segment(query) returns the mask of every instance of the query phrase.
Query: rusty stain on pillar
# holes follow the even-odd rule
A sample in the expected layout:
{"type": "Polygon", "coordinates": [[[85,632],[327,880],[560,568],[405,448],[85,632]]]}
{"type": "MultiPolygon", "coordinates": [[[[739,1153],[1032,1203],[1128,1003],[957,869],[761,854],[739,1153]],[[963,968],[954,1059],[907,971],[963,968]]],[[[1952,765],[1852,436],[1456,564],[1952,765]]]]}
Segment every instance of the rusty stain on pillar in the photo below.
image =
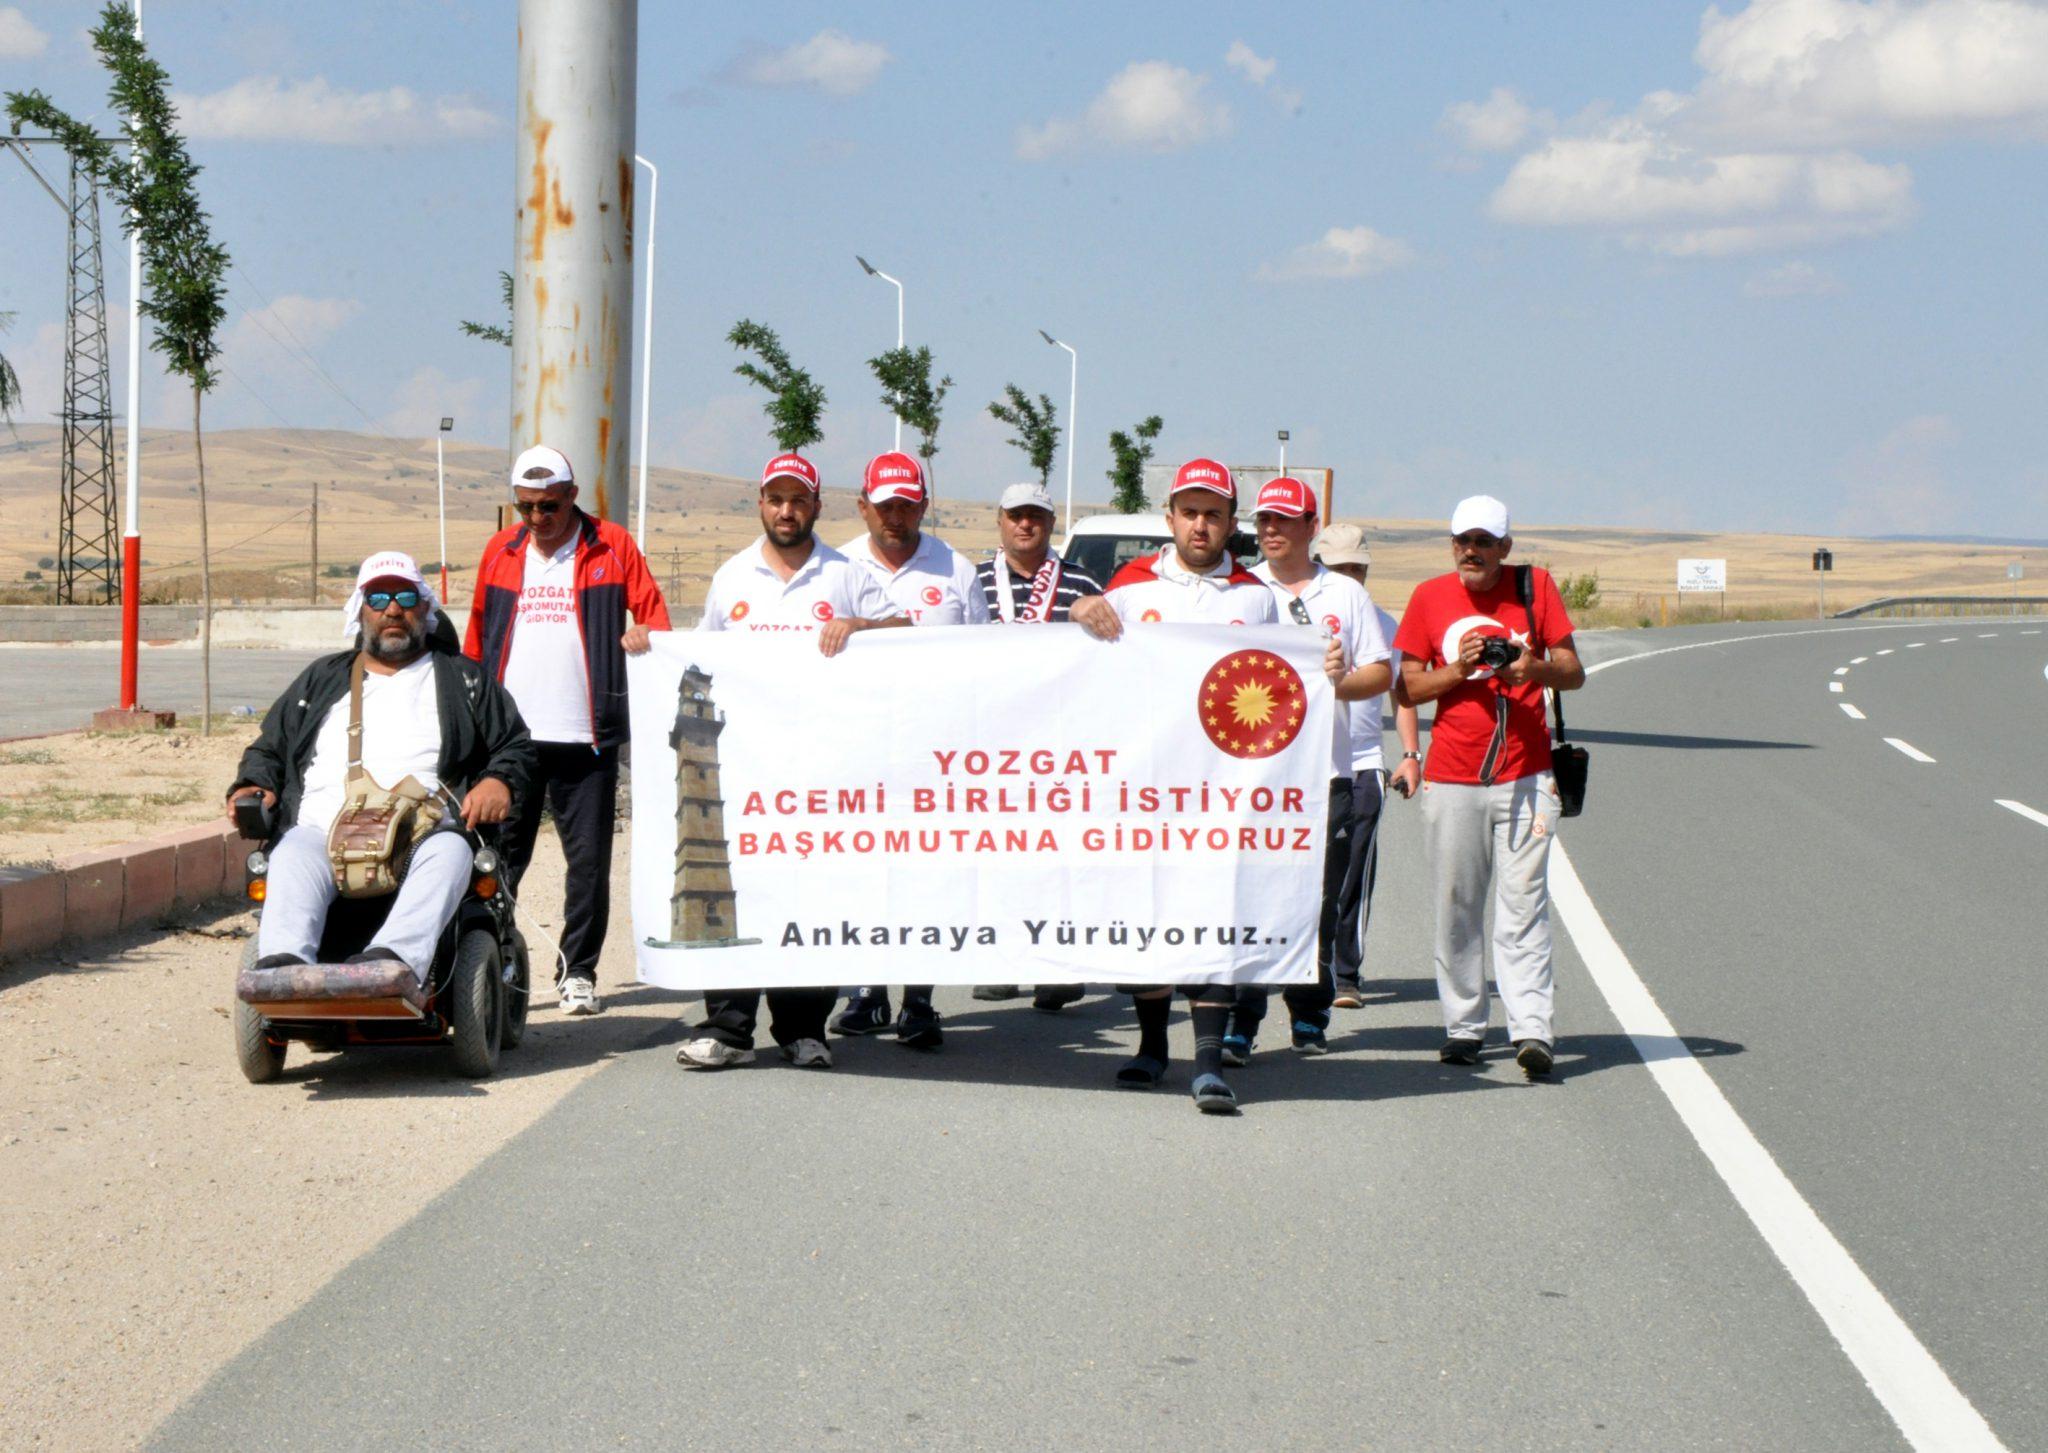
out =
{"type": "Polygon", "coordinates": [[[627,430],[613,426],[631,415],[633,306],[633,206],[638,0],[519,0],[519,29],[513,373],[510,443],[513,452],[543,441],[565,450],[577,472],[583,506],[602,516],[627,499],[627,430]]]}

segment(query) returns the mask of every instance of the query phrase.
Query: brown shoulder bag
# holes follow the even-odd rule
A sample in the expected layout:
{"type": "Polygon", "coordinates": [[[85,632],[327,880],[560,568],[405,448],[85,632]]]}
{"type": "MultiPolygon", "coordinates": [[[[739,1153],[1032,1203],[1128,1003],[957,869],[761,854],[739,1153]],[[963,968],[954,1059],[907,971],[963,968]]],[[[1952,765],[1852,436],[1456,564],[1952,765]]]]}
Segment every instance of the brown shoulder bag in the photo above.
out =
{"type": "Polygon", "coordinates": [[[445,813],[443,801],[411,775],[392,788],[382,787],[362,766],[362,696],[365,666],[359,654],[351,669],[348,750],[344,803],[330,831],[328,849],[334,880],[342,898],[372,898],[392,894],[402,882],[415,845],[439,825],[445,813]]]}

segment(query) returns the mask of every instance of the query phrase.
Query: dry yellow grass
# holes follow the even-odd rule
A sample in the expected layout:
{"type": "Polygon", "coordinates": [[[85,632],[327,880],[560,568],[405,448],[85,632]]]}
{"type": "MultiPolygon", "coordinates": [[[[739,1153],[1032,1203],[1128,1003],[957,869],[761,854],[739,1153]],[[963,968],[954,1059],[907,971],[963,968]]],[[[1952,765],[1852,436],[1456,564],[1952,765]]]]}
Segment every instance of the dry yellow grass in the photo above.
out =
{"type": "MultiPolygon", "coordinates": [[[[337,431],[237,430],[208,435],[209,498],[218,598],[307,595],[312,484],[320,485],[320,562],[344,572],[376,548],[404,548],[424,563],[438,560],[433,445],[337,431]]],[[[1680,557],[1720,557],[1729,561],[1728,613],[1796,613],[1812,607],[1811,551],[1822,543],[1835,550],[1836,568],[1827,586],[1832,609],[1891,593],[2006,593],[2006,564],[2023,559],[2030,585],[2048,579],[2048,550],[1759,534],[1693,533],[1531,525],[1517,531],[1517,558],[1545,564],[1560,575],[1597,574],[1607,617],[1630,620],[1676,611],[1675,570],[1680,557]]],[[[651,471],[648,555],[665,589],[685,608],[700,604],[711,570],[757,534],[752,481],[659,467],[651,471]]],[[[145,431],[145,575],[153,594],[196,595],[198,542],[195,481],[188,434],[145,431]]],[[[55,551],[57,435],[49,426],[23,426],[13,441],[0,440],[0,584],[13,587],[55,551]]],[[[456,442],[447,449],[448,549],[453,597],[466,603],[474,562],[497,523],[505,458],[501,447],[456,442]]],[[[1438,521],[1367,519],[1375,557],[1371,584],[1384,603],[1396,608],[1416,582],[1448,567],[1448,543],[1438,521]]],[[[995,546],[992,505],[949,503],[937,505],[929,527],[969,554],[984,555],[995,546]]],[[[859,529],[850,491],[828,489],[820,534],[836,544],[859,529]]],[[[320,580],[322,599],[342,599],[349,581],[340,574],[320,580]]],[[[1682,604],[1711,612],[1718,602],[1694,596],[1682,604]]]]}

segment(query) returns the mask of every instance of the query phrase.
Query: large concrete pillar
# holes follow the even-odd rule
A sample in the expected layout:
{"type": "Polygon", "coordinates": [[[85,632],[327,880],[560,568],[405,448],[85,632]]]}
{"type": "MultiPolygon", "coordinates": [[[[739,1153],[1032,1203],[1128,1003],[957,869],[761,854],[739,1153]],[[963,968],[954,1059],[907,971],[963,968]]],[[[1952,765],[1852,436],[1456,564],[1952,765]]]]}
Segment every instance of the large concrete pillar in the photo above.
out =
{"type": "Polygon", "coordinates": [[[563,449],[577,473],[583,506],[604,517],[626,504],[631,402],[637,0],[520,0],[511,445],[514,452],[541,441],[563,449]]]}

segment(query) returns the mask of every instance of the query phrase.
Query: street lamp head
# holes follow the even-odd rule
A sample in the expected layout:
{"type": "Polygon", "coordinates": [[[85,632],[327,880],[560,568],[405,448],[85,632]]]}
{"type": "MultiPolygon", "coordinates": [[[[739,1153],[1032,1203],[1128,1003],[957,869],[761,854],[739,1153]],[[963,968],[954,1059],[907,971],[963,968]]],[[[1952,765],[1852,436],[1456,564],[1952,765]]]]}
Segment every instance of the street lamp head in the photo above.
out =
{"type": "Polygon", "coordinates": [[[1039,328],[1040,335],[1049,345],[1058,346],[1058,340],[1045,330],[1039,328]]]}
{"type": "Polygon", "coordinates": [[[440,431],[445,433],[451,431],[453,426],[454,421],[452,417],[444,416],[440,419],[439,427],[440,431]]]}
{"type": "Polygon", "coordinates": [[[874,267],[862,256],[856,254],[856,260],[867,275],[872,276],[878,275],[878,270],[874,267]]]}
{"type": "Polygon", "coordinates": [[[1277,431],[1277,437],[1280,442],[1285,443],[1290,439],[1290,432],[1285,429],[1277,431]]]}

